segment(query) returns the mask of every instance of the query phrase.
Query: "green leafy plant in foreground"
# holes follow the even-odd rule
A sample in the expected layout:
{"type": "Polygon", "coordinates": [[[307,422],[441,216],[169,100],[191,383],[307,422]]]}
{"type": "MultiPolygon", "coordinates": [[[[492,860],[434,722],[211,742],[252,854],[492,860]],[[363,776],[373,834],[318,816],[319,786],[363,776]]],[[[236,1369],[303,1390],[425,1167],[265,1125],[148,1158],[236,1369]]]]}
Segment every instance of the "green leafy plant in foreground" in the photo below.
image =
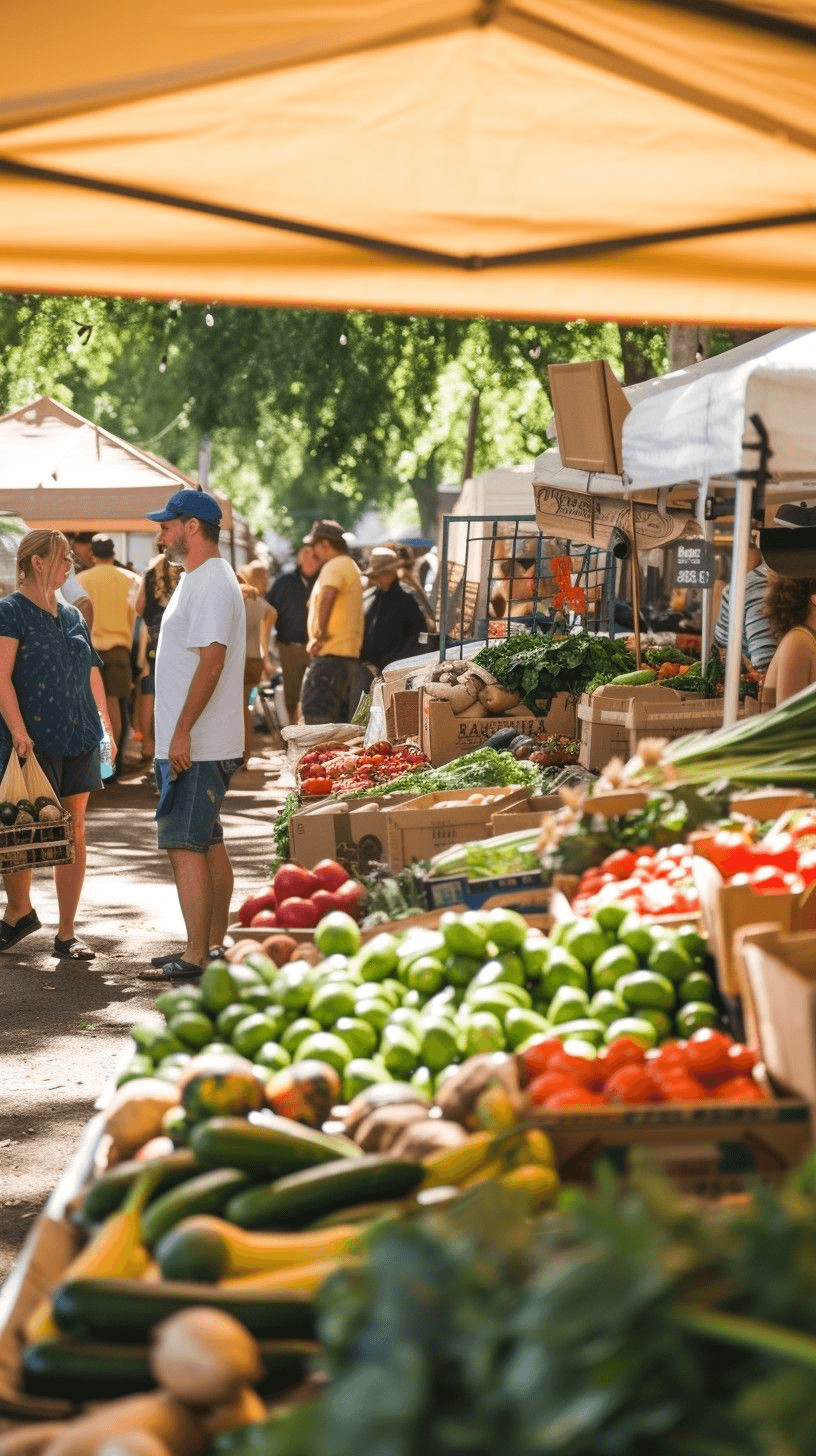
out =
{"type": "Polygon", "coordinates": [[[525,1218],[513,1194],[493,1184],[372,1233],[366,1263],[334,1275],[322,1291],[319,1325],[329,1383],[315,1402],[216,1443],[217,1456],[459,1456],[465,1452],[488,1456],[813,1456],[816,1451],[816,1211],[813,1164],[779,1193],[760,1189],[745,1207],[694,1206],[645,1165],[638,1165],[627,1188],[603,1170],[595,1192],[569,1190],[558,1211],[535,1224],[525,1218]]]}

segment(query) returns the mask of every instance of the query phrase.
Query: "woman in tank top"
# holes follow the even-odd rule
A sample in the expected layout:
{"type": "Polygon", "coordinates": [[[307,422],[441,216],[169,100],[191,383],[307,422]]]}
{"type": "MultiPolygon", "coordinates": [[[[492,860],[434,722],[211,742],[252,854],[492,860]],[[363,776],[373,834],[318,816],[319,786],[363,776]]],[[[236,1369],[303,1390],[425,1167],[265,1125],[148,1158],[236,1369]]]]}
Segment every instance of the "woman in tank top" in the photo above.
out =
{"type": "Polygon", "coordinates": [[[816,579],[794,579],[777,576],[771,579],[765,600],[765,609],[772,628],[780,640],[776,651],[768,667],[760,696],[760,707],[767,711],[816,681],[816,579]]]}

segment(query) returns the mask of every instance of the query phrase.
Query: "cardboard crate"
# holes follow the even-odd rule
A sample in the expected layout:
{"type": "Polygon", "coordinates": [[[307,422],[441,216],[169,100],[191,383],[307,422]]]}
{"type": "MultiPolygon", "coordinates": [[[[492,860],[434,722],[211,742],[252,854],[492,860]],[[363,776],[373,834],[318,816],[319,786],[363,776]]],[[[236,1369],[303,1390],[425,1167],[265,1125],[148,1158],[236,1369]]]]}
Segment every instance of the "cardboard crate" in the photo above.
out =
{"type": "Polygon", "coordinates": [[[590,694],[582,694],[577,705],[577,716],[580,734],[579,764],[591,770],[602,770],[613,757],[628,759],[630,755],[630,728],[626,717],[633,702],[638,701],[645,708],[652,706],[669,710],[679,708],[681,696],[673,690],[652,684],[637,686],[605,684],[590,694]]]}
{"type": "Polygon", "coordinates": [[[490,836],[490,816],[496,803],[520,804],[528,798],[528,788],[508,786],[479,790],[487,802],[475,803],[469,801],[472,790],[441,791],[413,798],[409,803],[385,810],[387,825],[388,859],[393,870],[400,870],[415,860],[426,860],[447,847],[490,836]],[[457,805],[436,813],[433,807],[441,802],[457,805]]]}
{"type": "Polygon", "coordinates": [[[726,884],[718,869],[699,851],[705,846],[705,839],[695,838],[694,843],[693,872],[701,909],[701,917],[717,965],[719,988],[723,995],[745,997],[744,980],[736,946],[736,934],[749,926],[773,922],[784,932],[816,929],[816,886],[810,886],[798,894],[790,891],[774,891],[759,894],[749,885],[726,884]]]}
{"type": "Polygon", "coordinates": [[[750,1004],[748,1020],[756,1039],[756,1046],[770,1075],[788,1087],[812,1107],[816,1106],[816,935],[815,931],[783,932],[774,924],[752,926],[740,934],[737,953],[744,970],[744,980],[750,1004]]]}
{"type": "Polygon", "coordinates": [[[527,802],[517,805],[500,807],[490,818],[490,832],[496,836],[540,827],[544,813],[558,811],[562,806],[562,801],[556,793],[548,795],[531,795],[527,802]]]}
{"type": "Polygon", "coordinates": [[[478,748],[498,731],[513,727],[518,734],[561,734],[572,738],[576,736],[575,700],[566,694],[555,696],[547,715],[537,715],[522,707],[502,716],[480,717],[454,714],[448,702],[430,697],[423,690],[420,703],[420,746],[435,767],[478,748]]]}
{"type": "Polygon", "coordinates": [[[324,858],[336,859],[350,868],[365,873],[372,863],[387,862],[387,829],[384,818],[384,809],[410,801],[414,796],[409,793],[382,794],[363,800],[337,800],[330,797],[302,808],[289,821],[290,852],[293,860],[309,869],[324,858]]]}
{"type": "Polygon", "coordinates": [[[621,1172],[626,1170],[630,1150],[641,1149],[685,1192],[698,1196],[715,1197],[748,1189],[758,1179],[776,1185],[805,1156],[812,1144],[810,1107],[798,1097],[782,1096],[765,1102],[676,1104],[564,1109],[534,1108],[533,1123],[545,1129],[553,1142],[557,1168],[564,1182],[591,1182],[594,1165],[601,1156],[610,1160],[621,1172]]]}
{"type": "Polygon", "coordinates": [[[790,809],[805,808],[816,809],[816,798],[805,791],[769,787],[765,789],[750,791],[741,791],[733,795],[730,800],[730,808],[732,812],[744,814],[760,822],[774,821],[780,814],[790,809]]]}
{"type": "MultiPolygon", "coordinates": [[[[714,731],[723,726],[723,699],[701,699],[696,695],[672,691],[679,703],[662,705],[639,697],[632,699],[626,714],[626,725],[629,735],[629,754],[634,754],[641,739],[651,737],[673,740],[701,730],[714,731]]],[[[756,700],[748,698],[738,709],[739,720],[756,715],[759,710],[756,700]]]]}
{"type": "Polygon", "coordinates": [[[412,739],[418,742],[420,734],[420,690],[403,689],[392,692],[385,706],[385,716],[387,736],[392,743],[399,739],[412,739]]]}

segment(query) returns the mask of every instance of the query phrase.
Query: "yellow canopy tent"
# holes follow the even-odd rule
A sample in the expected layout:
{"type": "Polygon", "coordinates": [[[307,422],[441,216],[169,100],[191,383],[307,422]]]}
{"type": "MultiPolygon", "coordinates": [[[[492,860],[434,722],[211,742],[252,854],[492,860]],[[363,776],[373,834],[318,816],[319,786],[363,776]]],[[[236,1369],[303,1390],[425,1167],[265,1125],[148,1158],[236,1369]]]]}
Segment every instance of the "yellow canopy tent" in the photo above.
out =
{"type": "Polygon", "coordinates": [[[810,0],[484,0],[261,0],[244,7],[227,0],[67,0],[56,13],[47,0],[6,7],[3,24],[3,96],[0,102],[0,287],[7,290],[142,294],[257,303],[516,316],[789,323],[816,322],[816,4],[810,0]]]}

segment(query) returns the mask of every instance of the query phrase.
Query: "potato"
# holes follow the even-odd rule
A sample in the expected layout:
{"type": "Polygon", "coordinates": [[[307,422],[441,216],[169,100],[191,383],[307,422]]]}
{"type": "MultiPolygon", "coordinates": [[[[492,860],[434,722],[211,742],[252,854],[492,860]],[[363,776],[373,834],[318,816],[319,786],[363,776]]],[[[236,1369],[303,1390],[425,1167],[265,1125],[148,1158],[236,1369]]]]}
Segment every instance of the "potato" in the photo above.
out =
{"type": "Polygon", "coordinates": [[[429,1098],[406,1083],[386,1082],[375,1084],[356,1096],[347,1107],[344,1119],[346,1135],[352,1136],[363,1121],[377,1109],[406,1103],[422,1108],[426,1113],[430,1105],[429,1098]]]}
{"type": "Polygon", "coordinates": [[[459,1123],[442,1119],[424,1118],[407,1126],[389,1150],[395,1156],[413,1160],[421,1160],[427,1156],[459,1146],[467,1140],[467,1133],[459,1123]]]}
{"type": "Polygon", "coordinates": [[[112,1138],[115,1157],[110,1161],[120,1161],[133,1155],[153,1138],[161,1134],[162,1119],[168,1109],[178,1104],[180,1097],[178,1089],[166,1081],[155,1078],[138,1078],[125,1083],[116,1092],[105,1110],[103,1132],[112,1138]]]}
{"type": "Polygon", "coordinates": [[[401,1135],[407,1128],[427,1119],[427,1113],[415,1103],[383,1107],[373,1112],[358,1126],[354,1135],[354,1140],[365,1152],[390,1152],[401,1135]]]}
{"type": "Polygon", "coordinates": [[[256,1341],[240,1323],[230,1315],[215,1308],[187,1308],[163,1320],[154,1330],[149,1359],[151,1371],[159,1384],[177,1398],[192,1406],[215,1407],[233,1403],[241,1389],[258,1381],[262,1373],[260,1354],[256,1341]]]}
{"type": "Polygon", "coordinates": [[[45,1449],[44,1456],[97,1456],[101,1447],[108,1442],[136,1431],[148,1434],[175,1456],[203,1456],[207,1439],[203,1428],[186,1406],[162,1391],[132,1396],[106,1403],[70,1423],[45,1449]]]}
{"type": "Polygon", "coordinates": [[[509,1091],[514,1083],[516,1094],[518,1089],[515,1077],[513,1059],[504,1052],[476,1055],[465,1062],[459,1070],[444,1081],[435,1095],[434,1105],[441,1109],[444,1118],[458,1123],[467,1128],[475,1128],[476,1123],[474,1115],[476,1104],[485,1089],[497,1080],[510,1084],[509,1091]]]}

